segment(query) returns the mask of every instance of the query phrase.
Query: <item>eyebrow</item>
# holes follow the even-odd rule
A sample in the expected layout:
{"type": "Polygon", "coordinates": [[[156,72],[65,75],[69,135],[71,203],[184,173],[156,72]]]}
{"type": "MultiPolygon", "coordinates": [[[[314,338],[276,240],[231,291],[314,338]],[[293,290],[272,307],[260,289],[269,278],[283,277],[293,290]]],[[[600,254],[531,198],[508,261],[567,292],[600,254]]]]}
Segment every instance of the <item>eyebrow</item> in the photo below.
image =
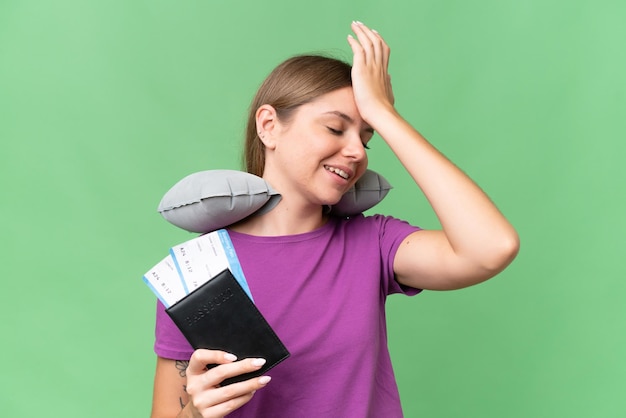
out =
{"type": "MultiPolygon", "coordinates": [[[[329,112],[325,112],[325,114],[330,114],[335,115],[343,119],[352,124],[355,124],[355,121],[348,115],[342,112],[338,111],[327,111],[329,112]]],[[[374,129],[368,125],[366,124],[364,130],[368,132],[374,133],[374,129]]]]}

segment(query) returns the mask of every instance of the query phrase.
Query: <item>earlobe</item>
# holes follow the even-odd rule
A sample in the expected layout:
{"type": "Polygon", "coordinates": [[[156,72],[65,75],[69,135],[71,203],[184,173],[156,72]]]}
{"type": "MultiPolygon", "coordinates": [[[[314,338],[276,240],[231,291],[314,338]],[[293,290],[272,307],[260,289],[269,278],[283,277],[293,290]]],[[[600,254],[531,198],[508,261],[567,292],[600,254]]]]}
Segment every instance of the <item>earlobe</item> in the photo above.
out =
{"type": "Polygon", "coordinates": [[[265,104],[256,109],[256,120],[257,134],[264,145],[268,149],[275,149],[275,143],[273,135],[277,125],[277,119],[276,110],[271,105],[265,104]]]}

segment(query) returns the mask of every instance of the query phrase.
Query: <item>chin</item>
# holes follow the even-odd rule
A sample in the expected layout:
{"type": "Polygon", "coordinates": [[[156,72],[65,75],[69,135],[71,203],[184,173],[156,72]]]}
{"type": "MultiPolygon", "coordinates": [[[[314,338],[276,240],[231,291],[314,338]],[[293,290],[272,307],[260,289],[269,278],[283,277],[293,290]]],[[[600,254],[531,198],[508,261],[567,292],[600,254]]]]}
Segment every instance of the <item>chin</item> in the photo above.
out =
{"type": "Polygon", "coordinates": [[[311,197],[321,205],[329,205],[331,206],[337,204],[341,200],[345,193],[347,193],[354,184],[352,183],[348,186],[338,187],[336,185],[329,187],[325,184],[324,187],[320,187],[313,191],[314,194],[311,197]]]}
{"type": "Polygon", "coordinates": [[[321,204],[323,205],[327,205],[332,206],[336,204],[340,201],[343,196],[343,192],[342,194],[336,194],[332,196],[327,196],[324,198],[320,199],[321,204]]]}

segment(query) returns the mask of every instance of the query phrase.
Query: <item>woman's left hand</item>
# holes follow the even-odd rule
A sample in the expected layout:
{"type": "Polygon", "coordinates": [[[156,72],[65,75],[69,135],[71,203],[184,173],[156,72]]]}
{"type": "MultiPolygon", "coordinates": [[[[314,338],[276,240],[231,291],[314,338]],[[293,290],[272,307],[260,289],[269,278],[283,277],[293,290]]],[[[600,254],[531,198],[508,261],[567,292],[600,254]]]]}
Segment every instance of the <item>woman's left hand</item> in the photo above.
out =
{"type": "Polygon", "coordinates": [[[394,261],[394,272],[399,283],[407,286],[424,289],[443,290],[457,289],[475,284],[492,277],[503,269],[513,260],[519,248],[519,238],[515,230],[483,191],[464,173],[444,156],[433,146],[395,110],[390,80],[388,73],[389,47],[378,33],[359,22],[353,22],[352,28],[357,38],[347,37],[354,54],[352,70],[352,83],[355,102],[362,119],[372,127],[391,149],[422,191],[434,210],[442,226],[442,231],[418,231],[407,237],[397,251],[394,261]]]}
{"type": "Polygon", "coordinates": [[[351,27],[357,38],[348,35],[348,40],[354,55],[353,59],[352,80],[356,105],[362,118],[368,123],[373,124],[373,120],[382,108],[388,110],[393,110],[394,98],[388,68],[390,48],[378,33],[360,22],[353,22],[351,27]]]}

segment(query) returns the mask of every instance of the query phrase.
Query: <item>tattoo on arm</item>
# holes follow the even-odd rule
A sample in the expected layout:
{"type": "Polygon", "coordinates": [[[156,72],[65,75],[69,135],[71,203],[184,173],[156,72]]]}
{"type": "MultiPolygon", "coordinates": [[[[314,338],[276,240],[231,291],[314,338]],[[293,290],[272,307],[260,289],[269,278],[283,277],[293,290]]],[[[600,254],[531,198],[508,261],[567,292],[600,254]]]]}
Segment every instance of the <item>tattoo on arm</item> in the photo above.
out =
{"type": "Polygon", "coordinates": [[[182,377],[186,377],[186,369],[189,363],[189,361],[180,361],[178,359],[175,363],[175,366],[179,372],[179,375],[182,377]]]}
{"type": "MultiPolygon", "coordinates": [[[[183,410],[186,405],[184,402],[182,397],[179,397],[179,402],[182,410],[183,410]]],[[[183,385],[183,389],[185,393],[187,392],[186,389],[186,385],[183,385]]]]}
{"type": "MultiPolygon", "coordinates": [[[[189,363],[189,361],[181,361],[177,360],[175,363],[175,366],[179,373],[180,377],[186,377],[186,369],[189,363]]],[[[185,405],[186,405],[184,401],[183,402],[183,397],[179,397],[179,402],[181,409],[184,409],[185,405]]],[[[183,389],[186,394],[186,385],[183,385],[183,389]]]]}

